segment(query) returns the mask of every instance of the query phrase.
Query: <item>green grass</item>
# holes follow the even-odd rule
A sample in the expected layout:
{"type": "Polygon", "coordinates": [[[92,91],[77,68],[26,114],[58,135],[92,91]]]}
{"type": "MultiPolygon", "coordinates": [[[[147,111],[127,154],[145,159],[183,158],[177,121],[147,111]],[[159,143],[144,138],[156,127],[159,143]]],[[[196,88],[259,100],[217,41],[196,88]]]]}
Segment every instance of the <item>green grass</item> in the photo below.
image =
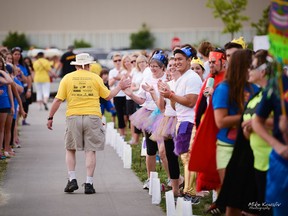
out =
{"type": "MultiPolygon", "coordinates": [[[[132,145],[132,165],[131,167],[132,169],[140,180],[142,182],[144,182],[147,178],[147,174],[145,161],[145,157],[141,156],[141,146],[142,136],[139,141],[138,145],[132,145]]],[[[208,210],[208,208],[212,202],[212,193],[210,193],[210,195],[203,198],[201,198],[201,200],[199,204],[193,206],[193,214],[196,215],[210,215],[204,213],[207,208],[208,210]]],[[[156,168],[161,183],[166,183],[167,177],[165,171],[162,167],[160,163],[157,163],[156,168]]],[[[166,212],[166,208],[165,191],[163,191],[161,195],[162,195],[160,206],[163,210],[165,212],[166,212]]],[[[108,122],[112,121],[110,113],[105,112],[106,121],[108,122]]],[[[131,137],[130,130],[127,129],[126,141],[130,140],[131,137]]],[[[181,166],[181,162],[179,161],[182,177],[183,175],[183,167],[181,166]]],[[[117,127],[117,123],[116,121],[116,125],[117,127]]]]}
{"type": "Polygon", "coordinates": [[[0,187],[2,185],[3,177],[7,168],[7,161],[5,160],[0,160],[0,187]]]}

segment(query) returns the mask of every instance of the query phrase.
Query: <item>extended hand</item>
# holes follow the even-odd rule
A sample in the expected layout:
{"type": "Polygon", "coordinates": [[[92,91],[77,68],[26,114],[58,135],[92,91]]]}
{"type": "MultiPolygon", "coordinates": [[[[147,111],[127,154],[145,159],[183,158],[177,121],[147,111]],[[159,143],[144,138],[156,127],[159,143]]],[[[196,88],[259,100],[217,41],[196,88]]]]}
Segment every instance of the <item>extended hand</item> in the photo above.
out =
{"type": "Polygon", "coordinates": [[[152,93],[154,90],[153,86],[151,86],[147,83],[146,83],[142,85],[142,87],[145,91],[150,92],[152,93]]]}
{"type": "Polygon", "coordinates": [[[27,99],[31,97],[31,91],[27,91],[25,95],[25,96],[27,99]]]}
{"type": "Polygon", "coordinates": [[[215,90],[211,87],[207,87],[205,88],[203,93],[205,97],[208,97],[212,95],[214,91],[215,90]]]}
{"type": "Polygon", "coordinates": [[[131,85],[131,79],[129,78],[122,77],[119,83],[119,85],[121,89],[121,90],[125,90],[125,89],[130,87],[131,85]]]}
{"type": "Polygon", "coordinates": [[[50,130],[54,130],[52,128],[53,121],[52,120],[48,120],[47,124],[47,128],[50,130]]]}

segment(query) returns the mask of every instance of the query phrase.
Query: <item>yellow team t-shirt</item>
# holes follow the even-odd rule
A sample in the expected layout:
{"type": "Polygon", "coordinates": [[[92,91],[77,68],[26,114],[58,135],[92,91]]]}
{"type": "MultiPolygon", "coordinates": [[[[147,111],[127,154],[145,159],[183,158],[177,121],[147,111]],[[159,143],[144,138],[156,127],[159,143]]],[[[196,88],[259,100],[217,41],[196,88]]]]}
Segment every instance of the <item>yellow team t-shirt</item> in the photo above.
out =
{"type": "Polygon", "coordinates": [[[50,80],[49,71],[51,70],[51,66],[50,62],[46,59],[45,58],[41,58],[37,60],[33,63],[34,73],[35,71],[34,79],[34,83],[39,82],[41,83],[50,82],[50,80]]]}
{"type": "Polygon", "coordinates": [[[66,116],[79,115],[96,115],[101,117],[99,97],[106,98],[110,95],[110,90],[105,86],[102,79],[98,75],[85,70],[77,70],[64,76],[60,83],[56,97],[61,100],[67,100],[67,107],[66,116]]]}
{"type": "MultiPolygon", "coordinates": [[[[253,132],[250,135],[250,142],[251,148],[253,152],[254,158],[254,168],[261,171],[267,171],[269,167],[269,156],[272,150],[272,147],[263,139],[257,134],[257,133],[253,132]]],[[[244,112],[243,119],[244,121],[249,120],[254,118],[256,114],[255,113],[257,107],[261,101],[262,97],[262,91],[261,91],[248,102],[246,110],[244,112]]],[[[271,130],[269,133],[271,134],[271,130]]]]}

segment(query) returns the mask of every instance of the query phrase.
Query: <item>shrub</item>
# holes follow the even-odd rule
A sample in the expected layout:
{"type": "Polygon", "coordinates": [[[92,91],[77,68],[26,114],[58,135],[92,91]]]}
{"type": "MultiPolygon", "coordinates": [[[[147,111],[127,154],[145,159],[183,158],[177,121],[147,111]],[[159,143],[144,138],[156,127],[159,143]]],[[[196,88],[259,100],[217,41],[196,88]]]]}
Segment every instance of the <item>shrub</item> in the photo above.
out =
{"type": "Polygon", "coordinates": [[[91,46],[91,44],[87,42],[82,39],[80,40],[74,40],[74,47],[77,48],[90,48],[91,46]]]}
{"type": "Polygon", "coordinates": [[[131,49],[144,49],[153,48],[154,43],[155,39],[154,37],[147,26],[145,25],[147,24],[143,24],[140,30],[136,33],[132,33],[130,36],[131,43],[130,45],[131,49]]]}
{"type": "Polygon", "coordinates": [[[2,45],[7,47],[9,49],[13,49],[11,48],[18,46],[16,47],[21,47],[23,50],[28,49],[29,49],[29,43],[24,33],[21,34],[16,31],[14,32],[9,32],[8,34],[2,43],[2,45]]]}

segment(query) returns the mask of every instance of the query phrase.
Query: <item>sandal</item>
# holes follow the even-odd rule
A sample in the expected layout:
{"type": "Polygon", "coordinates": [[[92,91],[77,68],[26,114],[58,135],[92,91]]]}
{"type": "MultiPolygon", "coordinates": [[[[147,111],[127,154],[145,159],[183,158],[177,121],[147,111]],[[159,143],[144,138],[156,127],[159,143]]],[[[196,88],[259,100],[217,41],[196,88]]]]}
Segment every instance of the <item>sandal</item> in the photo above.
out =
{"type": "Polygon", "coordinates": [[[1,152],[0,155],[0,160],[2,160],[6,159],[6,155],[5,157],[1,152]]]}
{"type": "Polygon", "coordinates": [[[225,213],[225,209],[222,208],[224,207],[220,207],[215,204],[217,203],[212,203],[206,212],[206,214],[216,215],[220,215],[225,213]]]}
{"type": "Polygon", "coordinates": [[[11,156],[8,151],[4,151],[4,156],[7,158],[11,158],[11,156]]]}

